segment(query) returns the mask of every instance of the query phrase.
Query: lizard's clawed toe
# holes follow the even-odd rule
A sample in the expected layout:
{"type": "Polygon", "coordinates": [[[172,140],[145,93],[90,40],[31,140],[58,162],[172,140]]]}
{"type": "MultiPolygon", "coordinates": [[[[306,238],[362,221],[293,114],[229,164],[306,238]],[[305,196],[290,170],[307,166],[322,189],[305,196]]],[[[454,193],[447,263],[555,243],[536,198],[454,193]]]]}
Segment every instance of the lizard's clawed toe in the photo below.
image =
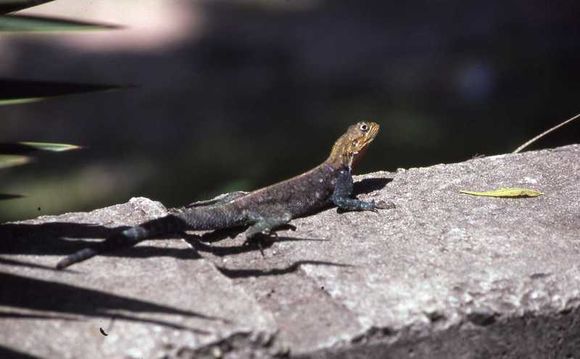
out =
{"type": "Polygon", "coordinates": [[[380,200],[380,201],[375,202],[375,208],[378,209],[394,209],[396,206],[393,202],[380,200]]]}

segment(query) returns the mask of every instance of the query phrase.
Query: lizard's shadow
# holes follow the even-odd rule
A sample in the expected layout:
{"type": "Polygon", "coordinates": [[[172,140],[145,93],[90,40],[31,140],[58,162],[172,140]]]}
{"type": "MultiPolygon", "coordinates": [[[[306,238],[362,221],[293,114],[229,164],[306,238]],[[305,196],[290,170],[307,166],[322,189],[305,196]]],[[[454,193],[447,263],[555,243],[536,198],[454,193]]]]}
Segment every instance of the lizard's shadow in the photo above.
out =
{"type": "Polygon", "coordinates": [[[234,269],[223,266],[216,265],[216,267],[222,274],[231,279],[256,277],[271,276],[280,276],[296,272],[302,265],[320,265],[340,267],[353,267],[353,265],[339,263],[326,261],[310,260],[301,260],[291,263],[291,264],[281,268],[269,268],[265,269],[255,268],[238,268],[234,269]]]}
{"type": "MultiPolygon", "coordinates": [[[[196,252],[205,252],[210,253],[216,256],[224,256],[240,254],[252,251],[262,250],[273,246],[275,242],[296,241],[328,241],[323,239],[302,238],[286,236],[281,236],[277,235],[273,236],[259,235],[255,238],[240,245],[215,246],[211,244],[227,239],[233,239],[244,231],[247,227],[238,227],[220,230],[216,230],[199,235],[183,233],[182,238],[189,243],[196,252]]],[[[291,224],[278,229],[292,228],[291,224]]]]}
{"type": "MultiPolygon", "coordinates": [[[[130,227],[122,226],[112,228],[97,224],[81,223],[54,222],[41,224],[9,223],[0,225],[0,254],[67,255],[91,245],[94,241],[87,240],[83,238],[106,238],[115,233],[130,227]]],[[[201,236],[184,235],[183,237],[195,250],[203,252],[211,252],[217,255],[232,255],[271,247],[275,242],[288,241],[320,241],[320,239],[300,238],[293,238],[289,236],[268,237],[263,235],[257,241],[249,242],[258,245],[248,245],[219,247],[206,244],[234,237],[241,233],[245,227],[233,228],[234,229],[212,231],[201,236]]],[[[183,259],[200,258],[190,251],[173,248],[162,248],[155,246],[140,245],[130,249],[102,254],[111,256],[140,257],[170,256],[183,259]]],[[[366,178],[354,184],[353,195],[357,195],[370,193],[383,188],[393,179],[389,178],[379,177],[377,178],[366,178]]],[[[3,259],[4,264],[34,267],[41,267],[43,266],[12,260],[3,259]]],[[[170,235],[157,238],[161,240],[165,238],[178,238],[174,235],[170,235]]]]}
{"type": "MultiPolygon", "coordinates": [[[[0,264],[49,270],[56,270],[53,267],[27,261],[20,258],[12,258],[8,256],[21,255],[68,255],[92,245],[102,240],[89,240],[85,238],[106,238],[122,230],[129,228],[128,226],[110,227],[96,224],[86,223],[53,222],[40,224],[18,223],[8,223],[0,225],[0,255],[8,255],[0,257],[0,264]]],[[[160,246],[141,245],[101,254],[105,256],[132,257],[139,258],[164,256],[185,259],[194,259],[199,258],[195,252],[185,248],[164,248],[160,246]]],[[[168,238],[179,238],[179,235],[167,235],[156,238],[160,240],[168,238]]]]}
{"type": "Polygon", "coordinates": [[[393,178],[377,177],[379,178],[366,178],[353,184],[353,196],[357,196],[361,194],[366,194],[383,189],[385,186],[393,180],[393,178]]]}

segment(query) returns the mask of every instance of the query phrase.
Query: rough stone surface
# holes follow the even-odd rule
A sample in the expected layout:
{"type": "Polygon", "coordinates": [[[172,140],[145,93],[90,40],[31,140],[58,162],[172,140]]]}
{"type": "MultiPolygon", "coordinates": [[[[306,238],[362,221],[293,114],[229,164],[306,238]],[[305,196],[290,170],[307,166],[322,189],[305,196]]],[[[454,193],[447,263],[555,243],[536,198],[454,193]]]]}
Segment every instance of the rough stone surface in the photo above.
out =
{"type": "Polygon", "coordinates": [[[52,269],[59,258],[111,233],[116,229],[165,214],[164,206],[144,198],[86,213],[71,213],[0,225],[0,357],[19,354],[65,358],[88,357],[100,358],[217,357],[237,358],[281,356],[359,358],[576,358],[580,352],[580,144],[555,149],[476,159],[461,163],[370,174],[358,177],[359,198],[391,200],[397,208],[376,213],[338,213],[334,208],[293,222],[297,231],[279,231],[279,237],[265,243],[264,258],[256,247],[243,245],[244,236],[230,233],[191,233],[188,237],[146,241],[136,247],[92,259],[62,273],[52,269]],[[545,193],[537,198],[506,199],[460,195],[459,189],[486,190],[502,187],[529,187],[545,193]]]}

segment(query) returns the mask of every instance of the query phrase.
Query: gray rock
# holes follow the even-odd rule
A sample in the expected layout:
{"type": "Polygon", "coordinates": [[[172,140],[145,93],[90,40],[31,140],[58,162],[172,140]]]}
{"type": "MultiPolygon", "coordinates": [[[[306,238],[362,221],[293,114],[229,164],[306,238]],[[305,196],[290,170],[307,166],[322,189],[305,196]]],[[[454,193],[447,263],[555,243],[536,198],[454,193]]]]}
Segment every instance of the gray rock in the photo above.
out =
{"type": "Polygon", "coordinates": [[[21,353],[45,357],[73,358],[80,357],[178,358],[217,357],[236,358],[273,356],[373,358],[548,358],[574,358],[580,351],[580,144],[555,149],[476,159],[456,164],[399,170],[395,175],[383,171],[358,177],[356,186],[361,198],[393,201],[397,208],[376,213],[337,213],[335,208],[293,221],[296,231],[278,231],[279,237],[265,243],[265,257],[254,246],[244,246],[242,234],[228,239],[228,233],[191,233],[189,237],[146,241],[133,248],[94,258],[61,273],[52,269],[59,258],[111,233],[117,227],[135,224],[167,213],[162,205],[144,198],[86,213],[72,213],[1,225],[0,235],[0,356],[21,353]],[[542,191],[542,197],[514,199],[478,197],[458,193],[460,189],[487,190],[502,187],[527,187],[542,191]]]}

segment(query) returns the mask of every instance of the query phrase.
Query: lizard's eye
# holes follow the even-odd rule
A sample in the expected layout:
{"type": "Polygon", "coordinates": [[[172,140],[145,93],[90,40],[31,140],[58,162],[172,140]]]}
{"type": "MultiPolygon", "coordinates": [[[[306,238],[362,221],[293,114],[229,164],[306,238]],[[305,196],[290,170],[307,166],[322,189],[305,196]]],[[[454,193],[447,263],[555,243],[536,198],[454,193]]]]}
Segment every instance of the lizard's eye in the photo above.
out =
{"type": "Polygon", "coordinates": [[[366,123],[362,123],[359,127],[359,129],[363,132],[367,132],[369,129],[369,127],[366,123]]]}

